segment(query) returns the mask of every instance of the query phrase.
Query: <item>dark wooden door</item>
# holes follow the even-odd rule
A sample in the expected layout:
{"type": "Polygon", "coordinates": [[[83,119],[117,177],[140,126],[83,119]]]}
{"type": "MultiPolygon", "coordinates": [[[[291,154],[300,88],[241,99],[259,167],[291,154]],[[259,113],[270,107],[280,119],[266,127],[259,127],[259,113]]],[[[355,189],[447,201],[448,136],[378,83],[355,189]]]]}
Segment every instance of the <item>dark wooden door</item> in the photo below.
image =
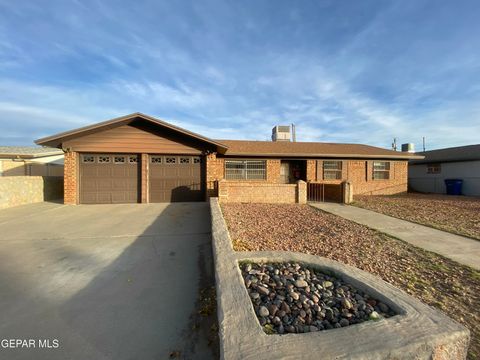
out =
{"type": "Polygon", "coordinates": [[[79,198],[81,204],[101,204],[124,203],[137,203],[139,200],[139,156],[131,154],[80,154],[80,165],[79,163],[80,177],[79,198]]]}
{"type": "Polygon", "coordinates": [[[197,156],[157,155],[149,155],[149,201],[153,203],[158,202],[179,202],[204,201],[204,168],[201,157],[197,156]]]}

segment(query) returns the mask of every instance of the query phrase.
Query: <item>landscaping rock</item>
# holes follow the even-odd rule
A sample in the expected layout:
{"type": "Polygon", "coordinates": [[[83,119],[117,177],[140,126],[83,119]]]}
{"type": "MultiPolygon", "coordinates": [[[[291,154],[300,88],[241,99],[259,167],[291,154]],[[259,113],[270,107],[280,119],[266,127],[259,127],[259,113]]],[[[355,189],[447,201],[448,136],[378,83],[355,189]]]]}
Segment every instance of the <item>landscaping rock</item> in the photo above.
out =
{"type": "Polygon", "coordinates": [[[248,264],[243,266],[243,274],[246,286],[253,275],[258,280],[256,284],[247,288],[258,315],[259,322],[267,334],[302,333],[321,331],[348,326],[370,320],[377,320],[391,316],[395,314],[386,304],[380,302],[359,290],[337,278],[314,269],[308,269],[297,263],[283,263],[279,264],[248,264]],[[274,283],[269,279],[275,279],[274,283]]]}

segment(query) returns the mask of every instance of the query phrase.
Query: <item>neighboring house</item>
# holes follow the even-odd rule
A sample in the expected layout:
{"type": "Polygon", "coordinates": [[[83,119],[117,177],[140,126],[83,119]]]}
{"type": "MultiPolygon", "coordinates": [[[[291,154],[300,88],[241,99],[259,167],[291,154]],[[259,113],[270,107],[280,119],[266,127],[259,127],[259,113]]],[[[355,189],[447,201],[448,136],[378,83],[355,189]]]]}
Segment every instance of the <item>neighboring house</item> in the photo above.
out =
{"type": "Polygon", "coordinates": [[[408,169],[409,184],[413,190],[430,193],[446,193],[445,179],[463,179],[462,194],[472,196],[480,196],[480,144],[448,148],[416,153],[425,157],[423,160],[410,160],[408,169]]]}
{"type": "MultiPolygon", "coordinates": [[[[306,185],[298,180],[313,183],[323,183],[341,188],[343,182],[348,181],[352,184],[354,194],[393,194],[407,191],[407,160],[422,158],[412,154],[393,151],[367,145],[276,141],[213,140],[146,115],[136,113],[100,123],[37,140],[36,144],[60,148],[65,152],[65,204],[92,203],[164,202],[177,201],[203,201],[210,196],[218,196],[224,201],[247,202],[298,202],[300,192],[306,191],[306,185]]],[[[277,136],[277,140],[284,138],[277,136]]]]}
{"type": "Polygon", "coordinates": [[[0,146],[0,176],[63,176],[63,162],[64,154],[62,150],[49,147],[29,146],[0,146]]]}

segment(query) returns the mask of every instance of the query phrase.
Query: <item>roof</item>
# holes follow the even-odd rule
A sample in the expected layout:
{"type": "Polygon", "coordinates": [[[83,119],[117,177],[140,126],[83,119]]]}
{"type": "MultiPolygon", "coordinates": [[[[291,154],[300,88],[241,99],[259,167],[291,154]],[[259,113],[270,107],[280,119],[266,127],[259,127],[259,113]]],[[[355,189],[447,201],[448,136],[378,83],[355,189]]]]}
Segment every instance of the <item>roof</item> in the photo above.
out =
{"type": "Polygon", "coordinates": [[[83,127],[60,133],[47,137],[39,139],[35,141],[36,144],[57,147],[61,147],[62,143],[63,142],[68,139],[84,135],[95,131],[127,124],[136,120],[141,119],[154,124],[174,131],[216,146],[222,152],[226,151],[226,146],[218,142],[203,136],[179,127],[175,126],[164,121],[138,112],[131,114],[83,127]]]}
{"type": "Polygon", "coordinates": [[[50,156],[59,155],[63,155],[63,151],[59,149],[49,147],[31,146],[0,146],[0,158],[34,158],[50,156]]]}
{"type": "Polygon", "coordinates": [[[422,157],[410,153],[400,152],[372,146],[360,144],[330,143],[315,142],[263,141],[223,140],[217,140],[228,147],[225,156],[262,156],[266,157],[271,156],[306,157],[356,158],[374,158],[397,159],[421,159],[422,157]]]}
{"type": "Polygon", "coordinates": [[[167,128],[185,135],[210,144],[216,146],[218,152],[227,156],[251,156],[274,157],[278,156],[287,157],[320,157],[343,158],[373,158],[396,159],[421,159],[422,157],[414,154],[403,152],[399,152],[372,146],[357,144],[323,143],[315,142],[288,142],[256,141],[234,140],[214,140],[178,127],[156,118],[137,112],[132,114],[61,133],[51,136],[36,140],[35,143],[53,147],[61,147],[62,143],[70,139],[86,135],[95,132],[122,125],[128,124],[136,120],[141,119],[162,127],[167,128]]]}
{"type": "Polygon", "coordinates": [[[410,163],[413,164],[418,164],[431,163],[446,162],[471,161],[480,160],[480,144],[474,144],[476,145],[471,145],[456,147],[447,148],[416,153],[419,155],[423,155],[425,158],[421,160],[415,160],[410,163]]]}

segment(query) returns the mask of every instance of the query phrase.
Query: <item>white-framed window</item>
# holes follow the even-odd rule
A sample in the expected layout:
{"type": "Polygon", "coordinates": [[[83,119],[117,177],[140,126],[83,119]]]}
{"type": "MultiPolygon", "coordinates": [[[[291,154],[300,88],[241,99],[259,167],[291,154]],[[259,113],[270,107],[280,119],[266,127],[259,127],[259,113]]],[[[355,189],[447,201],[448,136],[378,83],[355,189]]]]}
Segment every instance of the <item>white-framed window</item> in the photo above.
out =
{"type": "Polygon", "coordinates": [[[120,156],[116,155],[115,157],[114,155],[114,163],[117,164],[125,164],[126,162],[126,157],[124,156],[120,156]]]}
{"type": "Polygon", "coordinates": [[[440,174],[441,172],[441,164],[437,163],[438,164],[427,164],[427,174],[440,174]]]}
{"type": "Polygon", "coordinates": [[[266,180],[266,160],[225,160],[225,178],[232,180],[266,180]]]}
{"type": "Polygon", "coordinates": [[[94,163],[95,161],[95,156],[93,155],[82,155],[82,162],[85,163],[94,163]]]}
{"type": "Polygon", "coordinates": [[[337,180],[342,179],[342,161],[332,160],[324,160],[323,163],[323,179],[326,180],[337,180]]]}
{"type": "Polygon", "coordinates": [[[150,159],[151,164],[161,164],[162,162],[163,157],[161,156],[151,156],[150,159]]]}
{"type": "Polygon", "coordinates": [[[110,163],[111,159],[109,155],[99,155],[98,158],[98,163],[110,163]]]}
{"type": "Polygon", "coordinates": [[[179,159],[179,163],[182,164],[189,164],[191,160],[190,157],[180,157],[179,159]]]}
{"type": "Polygon", "coordinates": [[[177,159],[175,158],[177,157],[165,157],[165,163],[168,164],[175,164],[177,159]]]}
{"type": "Polygon", "coordinates": [[[129,165],[130,164],[137,164],[138,162],[138,156],[136,155],[130,155],[128,158],[129,165]]]}
{"type": "Polygon", "coordinates": [[[373,179],[376,180],[386,180],[390,179],[390,162],[386,161],[374,161],[373,164],[373,179]]]}

